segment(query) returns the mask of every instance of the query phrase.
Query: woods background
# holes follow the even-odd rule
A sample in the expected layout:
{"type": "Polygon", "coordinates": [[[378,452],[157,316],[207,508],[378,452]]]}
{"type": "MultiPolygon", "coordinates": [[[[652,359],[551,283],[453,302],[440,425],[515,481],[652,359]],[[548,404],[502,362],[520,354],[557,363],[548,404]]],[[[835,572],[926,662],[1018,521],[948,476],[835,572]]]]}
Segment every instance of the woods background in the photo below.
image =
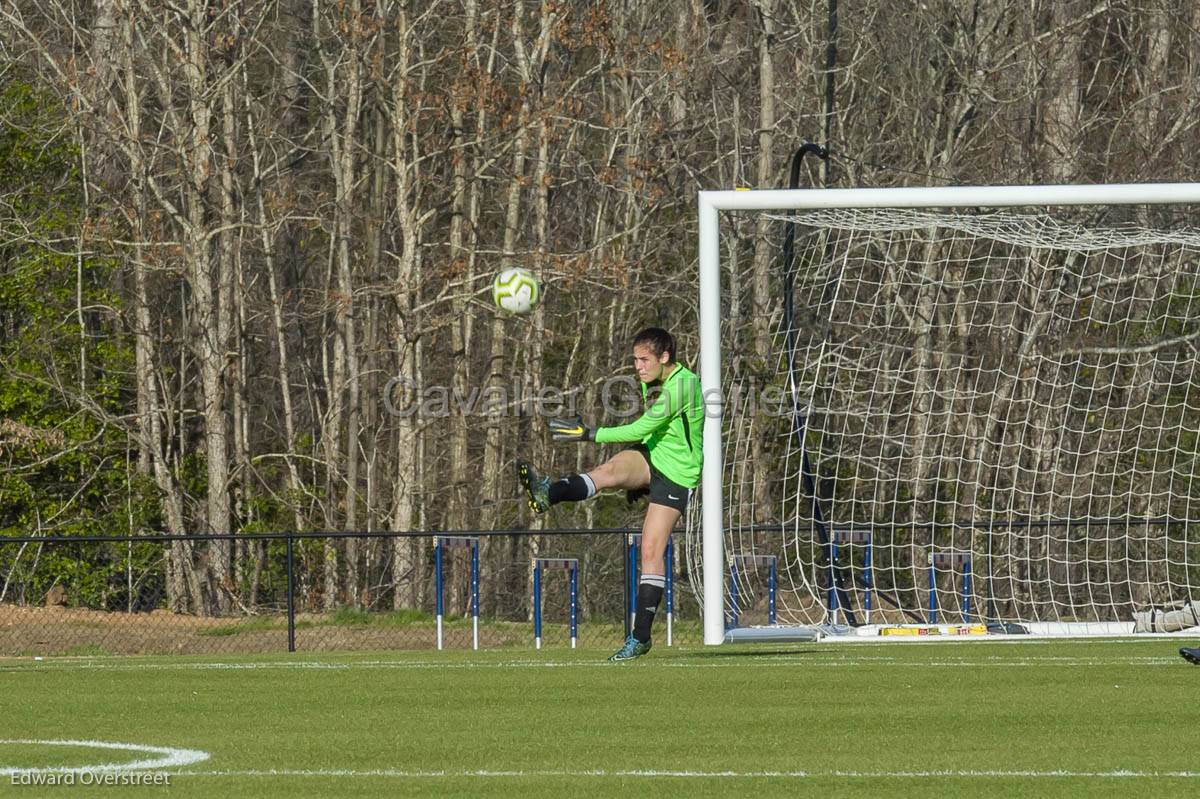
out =
{"type": "MultiPolygon", "coordinates": [[[[514,489],[511,464],[518,454],[561,471],[597,462],[599,448],[554,447],[522,398],[546,386],[579,389],[570,399],[595,422],[602,381],[628,370],[629,335],[649,323],[676,331],[685,364],[696,357],[695,192],[705,188],[783,186],[791,152],[807,139],[827,144],[833,157],[804,183],[835,186],[1129,182],[1192,179],[1200,94],[1200,5],[1161,1],[1009,0],[841,3],[831,39],[828,2],[689,0],[588,2],[285,0],[256,2],[0,1],[0,533],[17,535],[505,529],[538,525],[514,489]],[[542,278],[546,301],[530,318],[500,318],[489,300],[492,275],[517,264],[542,278]],[[393,404],[411,403],[425,386],[479,401],[447,414],[389,414],[384,390],[407,378],[393,404]]],[[[322,606],[410,607],[423,601],[426,543],[345,539],[306,553],[321,576],[312,592],[322,606]]],[[[164,566],[168,608],[221,614],[257,593],[265,548],[227,542],[174,543],[164,566]]],[[[739,218],[730,253],[765,275],[777,255],[767,222],[739,218]]],[[[556,526],[606,526],[637,520],[617,497],[555,513],[556,526]]],[[[48,580],[71,581],[80,602],[105,602],[105,575],[82,579],[65,560],[48,580]]],[[[768,318],[781,299],[751,280],[738,307],[750,322],[768,318]]],[[[539,540],[489,540],[483,558],[515,559],[539,540]]]]}

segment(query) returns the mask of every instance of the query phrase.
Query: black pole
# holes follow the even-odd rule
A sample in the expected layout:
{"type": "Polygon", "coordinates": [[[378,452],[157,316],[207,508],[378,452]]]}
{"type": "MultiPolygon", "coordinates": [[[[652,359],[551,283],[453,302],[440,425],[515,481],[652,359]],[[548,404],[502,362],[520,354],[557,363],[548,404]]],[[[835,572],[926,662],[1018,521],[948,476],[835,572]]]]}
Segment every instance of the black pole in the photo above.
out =
{"type": "Polygon", "coordinates": [[[287,614],[288,652],[295,652],[295,623],[294,600],[294,573],[293,538],[289,535],[286,539],[287,583],[287,614]]]}
{"type": "MultiPolygon", "coordinates": [[[[828,528],[823,511],[816,474],[805,442],[807,419],[794,389],[797,383],[797,346],[794,295],[795,260],[794,249],[796,225],[793,219],[786,224],[782,255],[783,261],[784,323],[789,376],[792,383],[792,434],[801,453],[801,478],[812,504],[813,524],[817,538],[824,548],[828,566],[830,610],[835,606],[843,612],[851,625],[856,625],[856,619],[850,604],[844,571],[835,561],[833,555],[835,540],[828,528]]],[[[800,147],[793,155],[789,177],[789,189],[799,189],[801,165],[806,155],[812,154],[826,162],[828,157],[827,149],[810,142],[800,147]]],[[[831,7],[836,14],[836,4],[831,7]]]]}

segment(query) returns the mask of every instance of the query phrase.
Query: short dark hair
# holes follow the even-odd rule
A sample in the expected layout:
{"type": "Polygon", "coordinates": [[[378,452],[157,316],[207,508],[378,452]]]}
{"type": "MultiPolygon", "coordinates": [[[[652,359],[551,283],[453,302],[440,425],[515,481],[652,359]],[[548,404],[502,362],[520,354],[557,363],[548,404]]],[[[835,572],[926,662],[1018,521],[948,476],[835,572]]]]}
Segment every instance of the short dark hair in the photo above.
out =
{"type": "Polygon", "coordinates": [[[665,352],[668,356],[668,362],[674,362],[676,358],[676,346],[674,337],[664,329],[654,327],[650,327],[642,330],[636,334],[633,340],[633,346],[645,345],[649,347],[654,353],[656,357],[665,352]]]}

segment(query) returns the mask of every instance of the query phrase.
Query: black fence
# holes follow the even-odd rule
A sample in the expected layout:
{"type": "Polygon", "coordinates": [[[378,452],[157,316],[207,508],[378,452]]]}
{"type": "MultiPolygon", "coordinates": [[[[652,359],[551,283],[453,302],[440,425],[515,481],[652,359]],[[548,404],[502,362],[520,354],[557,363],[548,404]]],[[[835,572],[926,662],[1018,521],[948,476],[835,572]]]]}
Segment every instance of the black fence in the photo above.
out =
{"type": "MultiPolygon", "coordinates": [[[[540,596],[542,647],[571,646],[573,603],[578,647],[618,647],[630,624],[630,588],[637,576],[637,530],[616,528],[600,530],[528,530],[391,533],[278,533],[180,536],[21,537],[0,539],[0,656],[45,655],[194,654],[390,649],[534,648],[535,582],[540,596]]],[[[702,639],[698,606],[682,557],[675,551],[671,571],[671,643],[698,644],[702,639]]],[[[655,645],[667,643],[666,601],[655,623],[655,645]]]]}

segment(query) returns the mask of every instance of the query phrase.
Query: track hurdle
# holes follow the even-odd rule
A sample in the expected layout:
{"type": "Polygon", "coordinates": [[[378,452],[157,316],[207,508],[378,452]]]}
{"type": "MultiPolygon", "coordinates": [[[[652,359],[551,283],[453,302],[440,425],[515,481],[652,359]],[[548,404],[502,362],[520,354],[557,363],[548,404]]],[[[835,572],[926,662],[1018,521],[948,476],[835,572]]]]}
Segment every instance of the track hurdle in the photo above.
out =
{"type": "Polygon", "coordinates": [[[542,569],[562,569],[569,572],[570,625],[570,645],[572,649],[576,648],[577,636],[577,600],[578,560],[574,558],[539,557],[534,559],[533,591],[535,648],[540,650],[542,642],[542,569]]]}
{"type": "Polygon", "coordinates": [[[968,623],[970,619],[971,552],[944,551],[942,552],[930,552],[928,558],[929,604],[929,623],[933,624],[937,623],[939,608],[936,586],[936,572],[938,568],[947,569],[962,568],[961,606],[963,623],[968,623]]]}
{"type": "MultiPolygon", "coordinates": [[[[636,613],[637,590],[640,574],[640,560],[638,554],[641,538],[641,533],[634,533],[626,536],[626,566],[625,571],[628,576],[626,599],[627,620],[626,635],[628,636],[632,630],[636,613]]],[[[673,646],[673,624],[674,604],[673,581],[673,536],[668,536],[664,557],[665,576],[664,601],[666,616],[666,646],[673,646]]]]}
{"type": "Polygon", "coordinates": [[[443,649],[444,582],[443,575],[444,549],[449,548],[466,548],[470,550],[471,564],[471,611],[473,631],[473,649],[479,649],[479,539],[474,537],[448,536],[436,536],[435,541],[436,624],[436,643],[438,651],[443,649]]]}
{"type": "Polygon", "coordinates": [[[731,620],[727,629],[737,628],[739,624],[739,614],[737,581],[738,569],[748,567],[756,572],[760,566],[767,566],[769,570],[768,575],[768,623],[774,625],[776,621],[777,561],[777,555],[733,555],[730,559],[730,584],[731,620]]]}
{"type": "MultiPolygon", "coordinates": [[[[873,606],[873,547],[871,531],[863,529],[844,529],[834,528],[830,533],[832,563],[838,564],[842,545],[864,545],[862,573],[862,583],[864,591],[863,611],[864,609],[864,623],[870,623],[873,606]]],[[[832,585],[829,593],[830,605],[829,612],[831,623],[836,625],[840,622],[836,588],[832,585]]],[[[853,569],[852,561],[849,568],[853,569]]]]}

